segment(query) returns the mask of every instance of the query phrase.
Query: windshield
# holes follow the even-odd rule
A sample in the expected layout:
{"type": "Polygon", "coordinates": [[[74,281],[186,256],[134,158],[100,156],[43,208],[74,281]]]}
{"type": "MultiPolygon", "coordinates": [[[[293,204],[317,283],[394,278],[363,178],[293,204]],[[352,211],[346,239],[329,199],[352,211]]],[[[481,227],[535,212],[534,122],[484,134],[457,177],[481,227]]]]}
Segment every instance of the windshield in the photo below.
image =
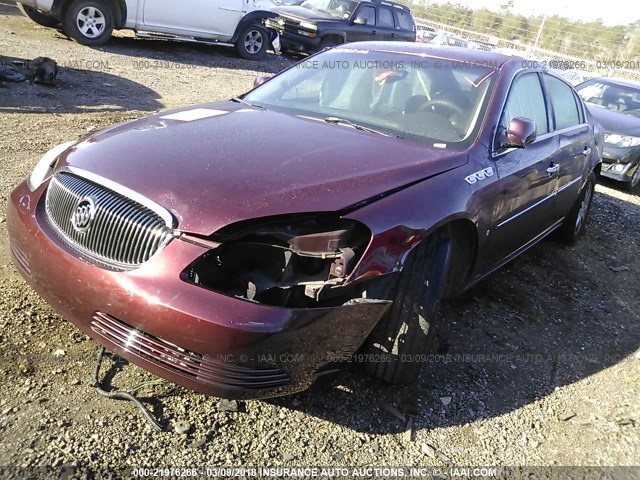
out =
{"type": "Polygon", "coordinates": [[[341,18],[349,18],[351,14],[357,6],[357,2],[350,0],[306,0],[300,5],[303,7],[329,14],[341,18]]]}
{"type": "Polygon", "coordinates": [[[244,96],[247,102],[293,115],[328,121],[342,119],[392,136],[430,143],[440,148],[466,148],[476,138],[497,71],[486,66],[450,61],[415,55],[352,49],[342,46],[317,55],[296,65],[244,96]]]}
{"type": "Polygon", "coordinates": [[[603,107],[609,110],[615,111],[633,116],[640,117],[640,87],[636,88],[612,83],[608,83],[597,81],[581,87],[577,90],[579,94],[585,102],[603,107]]]}

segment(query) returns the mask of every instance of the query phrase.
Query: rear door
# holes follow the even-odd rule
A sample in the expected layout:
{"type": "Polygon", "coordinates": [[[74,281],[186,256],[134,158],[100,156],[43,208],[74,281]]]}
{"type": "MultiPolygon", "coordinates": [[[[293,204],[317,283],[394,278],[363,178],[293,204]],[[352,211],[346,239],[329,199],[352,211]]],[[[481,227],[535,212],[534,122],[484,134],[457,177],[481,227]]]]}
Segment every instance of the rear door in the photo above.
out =
{"type": "Polygon", "coordinates": [[[170,0],[144,0],[143,15],[144,28],[154,31],[198,36],[199,34],[225,37],[231,37],[243,15],[243,0],[186,0],[182,1],[170,0]]]}
{"type": "Polygon", "coordinates": [[[381,3],[377,4],[377,19],[376,23],[377,31],[377,40],[398,40],[398,33],[396,29],[394,13],[392,7],[381,3]]]}
{"type": "Polygon", "coordinates": [[[551,131],[550,116],[539,76],[536,72],[527,72],[517,76],[511,86],[497,131],[493,157],[498,177],[497,186],[497,199],[493,205],[492,220],[488,252],[490,264],[499,264],[507,260],[550,229],[554,222],[553,200],[556,187],[556,175],[548,171],[553,158],[558,152],[558,139],[551,131]],[[523,148],[500,148],[502,132],[505,132],[510,120],[517,117],[528,118],[536,123],[537,136],[536,140],[523,148]]]}
{"type": "Polygon", "coordinates": [[[544,84],[552,115],[553,130],[558,137],[559,145],[559,151],[553,161],[558,165],[555,206],[555,215],[557,219],[563,218],[568,214],[578,197],[583,176],[587,169],[588,160],[595,146],[591,145],[592,136],[585,114],[582,103],[571,86],[562,80],[548,73],[543,72],[544,84]]]}
{"type": "Polygon", "coordinates": [[[395,15],[396,37],[397,40],[406,41],[416,41],[416,27],[410,12],[397,6],[393,10],[395,15]]]}

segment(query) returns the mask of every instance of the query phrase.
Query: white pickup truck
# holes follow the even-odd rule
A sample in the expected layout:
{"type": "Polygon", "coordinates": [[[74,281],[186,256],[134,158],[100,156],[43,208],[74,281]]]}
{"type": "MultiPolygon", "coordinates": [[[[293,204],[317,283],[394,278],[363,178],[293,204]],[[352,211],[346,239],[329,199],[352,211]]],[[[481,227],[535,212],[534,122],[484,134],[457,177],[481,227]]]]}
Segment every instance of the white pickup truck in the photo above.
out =
{"type": "Polygon", "coordinates": [[[273,5],[271,0],[18,0],[18,6],[27,16],[40,25],[54,27],[61,25],[65,33],[83,45],[98,46],[108,41],[114,29],[132,29],[139,37],[167,39],[230,46],[234,46],[241,57],[248,59],[259,59],[264,56],[268,47],[273,43],[274,49],[279,49],[277,34],[265,28],[264,20],[277,16],[270,11],[273,5]]]}

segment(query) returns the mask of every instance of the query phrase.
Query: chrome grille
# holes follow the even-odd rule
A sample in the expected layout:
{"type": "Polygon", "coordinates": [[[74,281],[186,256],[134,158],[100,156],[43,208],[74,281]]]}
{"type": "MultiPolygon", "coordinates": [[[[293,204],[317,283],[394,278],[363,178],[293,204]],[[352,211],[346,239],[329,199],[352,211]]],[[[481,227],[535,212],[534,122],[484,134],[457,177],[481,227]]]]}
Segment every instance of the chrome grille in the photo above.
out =
{"type": "Polygon", "coordinates": [[[171,225],[160,214],[141,204],[123,195],[80,176],[65,172],[55,174],[48,188],[46,199],[46,211],[47,217],[54,230],[63,241],[102,264],[123,269],[135,268],[148,260],[155,253],[172,239],[171,225]],[[80,230],[74,226],[72,218],[80,202],[88,197],[93,202],[95,211],[90,227],[80,230]]]}

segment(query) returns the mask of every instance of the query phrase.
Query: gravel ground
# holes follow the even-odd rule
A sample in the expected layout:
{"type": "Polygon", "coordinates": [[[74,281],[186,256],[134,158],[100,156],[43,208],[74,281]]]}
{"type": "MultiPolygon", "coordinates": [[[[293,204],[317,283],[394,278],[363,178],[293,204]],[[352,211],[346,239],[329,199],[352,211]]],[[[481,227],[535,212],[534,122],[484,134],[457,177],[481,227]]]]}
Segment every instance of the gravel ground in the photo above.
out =
{"type": "MultiPolygon", "coordinates": [[[[271,55],[261,64],[239,60],[227,49],[138,40],[123,35],[99,50],[76,45],[56,31],[40,27],[21,17],[11,1],[0,0],[0,55],[29,59],[44,55],[55,59],[62,66],[57,87],[28,84],[0,84],[0,382],[0,466],[21,467],[1,474],[33,476],[35,467],[48,468],[47,477],[80,470],[88,478],[122,478],[131,467],[214,466],[397,465],[442,468],[442,475],[452,474],[451,466],[636,466],[608,472],[615,478],[640,478],[640,387],[640,311],[639,280],[640,198],[608,184],[598,186],[587,237],[571,249],[546,241],[457,300],[444,305],[447,327],[442,360],[428,367],[416,385],[393,389],[370,380],[358,368],[349,368],[335,381],[294,396],[265,401],[229,402],[197,394],[169,384],[148,387],[138,393],[172,431],[159,434],[150,429],[132,403],[103,399],[90,386],[97,345],[58,315],[32,292],[11,264],[3,214],[9,192],[49,147],[100,127],[162,109],[231,97],[248,89],[256,73],[280,71],[293,60],[271,55]]],[[[103,369],[113,386],[125,387],[156,378],[138,367],[109,359],[103,369]]],[[[573,470],[575,476],[589,477],[594,470],[573,470]]]]}

